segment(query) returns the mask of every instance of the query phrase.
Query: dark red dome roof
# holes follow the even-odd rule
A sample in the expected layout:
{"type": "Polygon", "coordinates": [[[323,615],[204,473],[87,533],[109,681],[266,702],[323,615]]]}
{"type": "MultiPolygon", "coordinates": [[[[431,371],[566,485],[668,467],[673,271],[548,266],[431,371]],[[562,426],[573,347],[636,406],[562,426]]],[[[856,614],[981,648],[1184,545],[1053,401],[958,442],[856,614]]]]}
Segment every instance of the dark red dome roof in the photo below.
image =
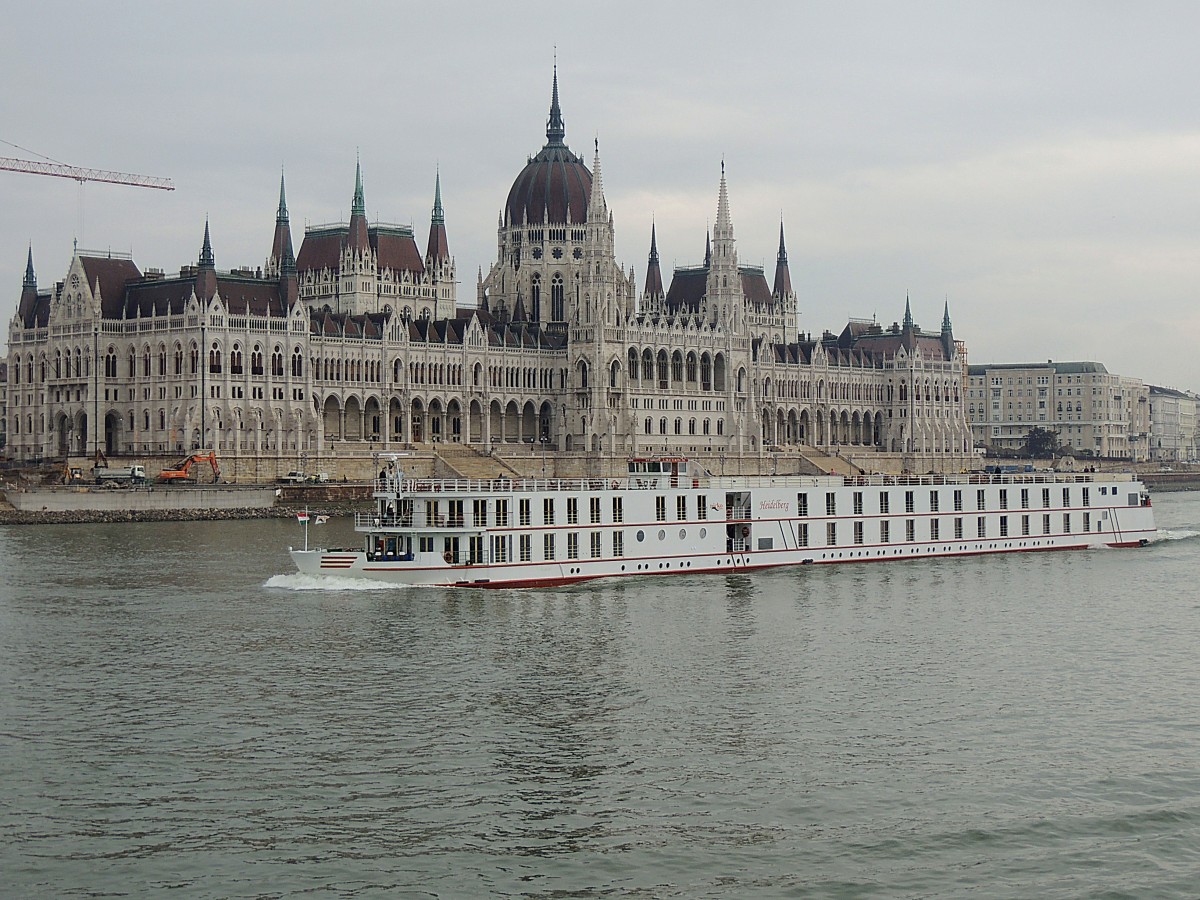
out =
{"type": "Polygon", "coordinates": [[[558,101],[557,77],[555,72],[546,144],[538,154],[530,160],[514,182],[507,199],[504,224],[511,226],[549,224],[585,224],[592,183],[592,175],[583,160],[570,151],[564,142],[565,133],[558,101]]]}

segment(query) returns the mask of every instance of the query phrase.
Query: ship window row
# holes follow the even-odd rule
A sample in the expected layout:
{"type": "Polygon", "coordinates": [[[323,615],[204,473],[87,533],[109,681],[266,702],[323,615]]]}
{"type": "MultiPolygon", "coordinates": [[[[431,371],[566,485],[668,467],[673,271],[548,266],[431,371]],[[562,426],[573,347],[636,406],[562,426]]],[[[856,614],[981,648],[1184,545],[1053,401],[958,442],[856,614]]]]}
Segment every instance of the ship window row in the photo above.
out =
{"type": "MultiPolygon", "coordinates": [[[[907,489],[904,493],[904,513],[927,512],[936,513],[941,511],[943,490],[928,490],[927,501],[923,506],[918,501],[918,491],[907,489]]],[[[883,490],[877,493],[875,508],[870,512],[885,515],[891,514],[892,491],[883,490]]],[[[866,515],[866,491],[854,491],[851,495],[851,515],[866,515]]],[[[830,491],[825,493],[825,514],[832,517],[838,514],[838,492],[830,491]]],[[[798,492],[797,497],[797,516],[802,518],[810,516],[809,496],[808,492],[798,492]]],[[[989,507],[987,489],[980,488],[975,491],[974,511],[987,511],[989,507]]],[[[1010,510],[1010,488],[1000,488],[995,499],[995,509],[1010,510]]],[[[963,489],[953,489],[951,498],[953,512],[965,512],[963,489]]],[[[1020,509],[1031,509],[1031,498],[1030,489],[1021,487],[1019,497],[1020,509]]],[[[1073,506],[1072,488],[1063,487],[1061,497],[1061,507],[1068,508],[1073,506]]],[[[1080,487],[1078,496],[1079,504],[1084,507],[1090,507],[1090,487],[1080,487]]],[[[1051,508],[1052,495],[1050,487],[1041,490],[1041,504],[1043,508],[1051,508]]],[[[1101,492],[1107,496],[1108,487],[1101,487],[1101,492]]],[[[1138,505],[1131,501],[1129,505],[1138,505]]]]}
{"type": "MultiPolygon", "coordinates": [[[[585,551],[588,558],[595,559],[624,557],[624,533],[618,529],[608,533],[607,555],[605,551],[605,531],[593,531],[588,533],[586,544],[582,541],[580,532],[568,532],[564,539],[555,532],[543,533],[540,545],[540,558],[534,559],[534,536],[528,533],[516,534],[516,559],[521,562],[554,561],[559,558],[560,551],[565,555],[561,558],[573,560],[582,558],[585,551]]],[[[506,562],[513,558],[512,551],[514,535],[494,535],[490,544],[493,562],[506,562]]],[[[453,552],[447,539],[447,552],[453,552]]]]}
{"type": "MultiPolygon", "coordinates": [[[[424,500],[424,521],[418,516],[414,523],[410,513],[397,515],[389,506],[387,518],[389,524],[412,524],[425,527],[465,527],[466,501],[457,499],[439,500],[424,500]]],[[[470,501],[471,527],[496,527],[505,528],[510,526],[510,500],[506,498],[478,498],[470,501]]],[[[620,523],[624,521],[623,497],[612,497],[610,507],[611,513],[608,522],[602,522],[603,500],[599,497],[590,497],[588,505],[589,524],[620,523]]],[[[533,504],[530,498],[519,498],[517,502],[517,525],[533,526],[533,504]]],[[[557,498],[543,498],[541,521],[537,524],[555,525],[557,521],[557,498]]],[[[581,524],[579,498],[570,497],[566,499],[566,524],[581,524]]],[[[680,498],[681,502],[676,505],[679,519],[686,518],[686,498],[680,498]]],[[[706,506],[701,496],[696,518],[706,518],[706,506]]]]}
{"type": "MultiPolygon", "coordinates": [[[[1055,520],[1047,511],[1042,516],[1020,515],[1020,522],[1014,522],[1014,516],[999,516],[993,527],[986,516],[974,516],[974,531],[977,539],[1006,538],[1013,534],[1012,529],[1018,526],[1023,539],[1034,534],[1034,527],[1038,527],[1038,535],[1073,534],[1075,516],[1063,511],[1060,530],[1054,531],[1055,520]]],[[[908,517],[904,522],[904,542],[942,541],[942,520],[935,518],[928,519],[928,526],[920,526],[919,521],[908,517]]],[[[864,545],[876,536],[869,532],[870,522],[851,522],[850,539],[854,545],[864,545]]],[[[845,531],[838,522],[826,522],[826,547],[841,546],[846,541],[845,531]]],[[[876,525],[879,544],[892,544],[892,520],[878,520],[876,525]]],[[[798,522],[794,531],[797,547],[810,547],[809,522],[798,522]]],[[[1082,533],[1101,532],[1105,529],[1102,522],[1093,522],[1091,511],[1083,513],[1080,521],[1082,533]]],[[[953,519],[954,540],[961,541],[965,534],[964,517],[956,515],[953,519]]]]}
{"type": "MultiPolygon", "coordinates": [[[[976,538],[1009,537],[1013,527],[1018,525],[1020,536],[1031,536],[1038,525],[1041,535],[1054,535],[1052,514],[1042,514],[1039,522],[1031,514],[1022,514],[1018,523],[1012,521],[1015,517],[1004,515],[998,517],[992,524],[986,516],[975,517],[974,530],[976,538]]],[[[883,519],[875,522],[854,521],[850,523],[849,540],[856,545],[862,545],[877,536],[879,544],[893,543],[893,520],[883,519]]],[[[925,521],[910,519],[903,519],[903,542],[932,541],[942,540],[942,519],[934,518],[925,521]]],[[[841,527],[845,523],[827,522],[825,526],[825,545],[832,547],[844,543],[846,533],[841,527]]],[[[809,523],[802,522],[794,526],[797,547],[810,547],[809,523]]],[[[966,530],[965,517],[955,517],[951,520],[953,540],[962,541],[966,530]]],[[[1072,534],[1073,516],[1071,512],[1062,513],[1060,534],[1072,534]]],[[[1086,512],[1082,514],[1082,531],[1092,531],[1093,524],[1091,514],[1086,512]]]]}

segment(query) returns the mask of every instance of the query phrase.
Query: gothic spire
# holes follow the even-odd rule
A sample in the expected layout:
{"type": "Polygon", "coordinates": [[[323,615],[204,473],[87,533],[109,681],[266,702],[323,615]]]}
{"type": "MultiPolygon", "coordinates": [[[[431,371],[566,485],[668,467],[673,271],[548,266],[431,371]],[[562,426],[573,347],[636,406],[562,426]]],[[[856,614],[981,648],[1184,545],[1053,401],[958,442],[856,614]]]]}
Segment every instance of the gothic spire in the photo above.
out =
{"type": "Polygon", "coordinates": [[[202,247],[198,263],[199,267],[206,267],[211,268],[215,267],[215,261],[211,244],[210,235],[209,222],[206,216],[205,228],[202,247]]]}
{"type": "Polygon", "coordinates": [[[289,220],[289,216],[286,203],[285,192],[285,185],[284,174],[281,170],[280,188],[279,205],[277,211],[277,224],[286,224],[289,220]]]}
{"type": "Polygon", "coordinates": [[[347,244],[356,251],[366,251],[369,246],[369,240],[365,209],[360,160],[356,157],[355,188],[352,205],[347,244]]]}
{"type": "Polygon", "coordinates": [[[205,303],[213,299],[216,293],[217,285],[215,266],[215,260],[211,244],[209,224],[206,216],[204,237],[195,278],[195,293],[198,299],[205,303]]]}
{"type": "Polygon", "coordinates": [[[32,288],[36,290],[36,278],[32,256],[32,247],[30,243],[28,251],[27,265],[23,283],[23,288],[32,288]]]}
{"type": "Polygon", "coordinates": [[[773,288],[773,295],[777,298],[782,298],[792,294],[792,287],[784,238],[784,226],[781,218],[780,229],[779,246],[777,258],[777,263],[773,288]]]}
{"type": "Polygon", "coordinates": [[[442,205],[440,183],[440,170],[435,177],[435,196],[427,245],[426,259],[430,262],[449,259],[448,240],[445,225],[444,211],[442,205]]]}
{"type": "Polygon", "coordinates": [[[356,157],[356,165],[355,188],[352,204],[351,217],[358,215],[365,216],[365,205],[362,181],[360,159],[356,157]]]}
{"type": "Polygon", "coordinates": [[[947,359],[953,359],[955,351],[955,346],[948,306],[948,298],[945,302],[941,334],[941,339],[944,353],[947,359]]]}
{"type": "Polygon", "coordinates": [[[905,331],[911,331],[914,329],[914,325],[910,305],[909,297],[906,293],[906,303],[902,329],[905,331]]]}
{"type": "Polygon", "coordinates": [[[717,241],[731,240],[733,236],[733,228],[729,206],[724,159],[721,163],[721,173],[717,217],[714,229],[714,236],[717,241]]]}
{"type": "Polygon", "coordinates": [[[591,193],[589,198],[588,217],[598,222],[605,222],[608,218],[606,204],[604,199],[600,157],[598,147],[598,139],[596,139],[592,176],[591,193]]]}
{"type": "Polygon", "coordinates": [[[20,298],[18,305],[17,314],[26,328],[33,327],[37,324],[38,316],[38,293],[32,258],[32,249],[30,244],[27,260],[27,265],[20,298]]]}
{"type": "Polygon", "coordinates": [[[563,123],[559,101],[557,78],[557,65],[555,61],[553,73],[552,99],[546,133],[548,145],[564,145],[565,128],[563,123]]]}
{"type": "Polygon", "coordinates": [[[712,257],[711,248],[711,231],[706,229],[705,267],[707,268],[711,267],[711,261],[712,257]]]}
{"type": "Polygon", "coordinates": [[[435,178],[435,195],[431,221],[435,224],[444,224],[444,213],[442,205],[440,182],[440,168],[436,171],[435,178]]]}
{"type": "Polygon", "coordinates": [[[295,259],[290,232],[289,215],[286,204],[284,175],[281,171],[280,190],[280,197],[270,259],[268,263],[268,271],[274,271],[280,274],[295,273],[295,259]]]}
{"type": "Polygon", "coordinates": [[[656,244],[656,227],[652,222],[652,232],[644,294],[648,297],[658,297],[663,295],[663,288],[659,257],[656,244]]]}

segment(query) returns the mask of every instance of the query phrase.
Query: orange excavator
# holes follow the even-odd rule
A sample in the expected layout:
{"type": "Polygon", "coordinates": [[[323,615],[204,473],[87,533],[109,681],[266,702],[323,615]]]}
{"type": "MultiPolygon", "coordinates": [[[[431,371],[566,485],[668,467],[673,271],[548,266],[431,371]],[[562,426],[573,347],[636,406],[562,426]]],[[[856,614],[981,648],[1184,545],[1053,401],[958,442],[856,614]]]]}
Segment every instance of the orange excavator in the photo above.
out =
{"type": "Polygon", "coordinates": [[[218,482],[220,474],[220,469],[214,451],[198,451],[184,458],[172,468],[162,470],[158,477],[159,482],[172,483],[193,479],[192,469],[199,463],[208,463],[211,467],[213,475],[213,484],[218,482]]]}

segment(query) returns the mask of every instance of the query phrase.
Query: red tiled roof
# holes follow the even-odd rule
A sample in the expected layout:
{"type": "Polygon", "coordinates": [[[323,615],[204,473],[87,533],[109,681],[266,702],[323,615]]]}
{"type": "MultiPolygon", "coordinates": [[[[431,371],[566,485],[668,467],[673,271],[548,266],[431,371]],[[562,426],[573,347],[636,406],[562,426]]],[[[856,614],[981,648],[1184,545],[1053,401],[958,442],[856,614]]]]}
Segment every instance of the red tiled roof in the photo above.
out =
{"type": "Polygon", "coordinates": [[[102,318],[120,318],[124,304],[125,288],[129,282],[139,280],[143,275],[132,260],[94,257],[82,257],[81,260],[89,287],[94,290],[99,281],[102,304],[102,318]]]}

